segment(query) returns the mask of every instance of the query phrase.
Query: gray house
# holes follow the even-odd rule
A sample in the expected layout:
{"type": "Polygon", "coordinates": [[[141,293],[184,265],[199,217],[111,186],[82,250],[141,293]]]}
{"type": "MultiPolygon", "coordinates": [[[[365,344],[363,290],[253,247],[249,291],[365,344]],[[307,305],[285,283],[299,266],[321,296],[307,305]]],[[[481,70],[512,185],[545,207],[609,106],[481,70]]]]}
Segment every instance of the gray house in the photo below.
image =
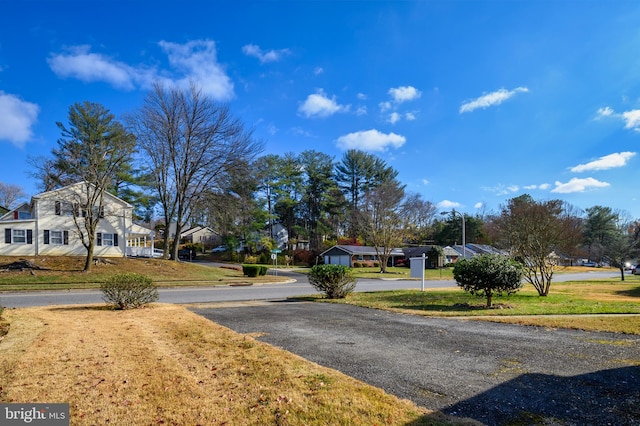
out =
{"type": "MultiPolygon", "coordinates": [[[[376,247],[366,246],[340,245],[336,245],[320,254],[323,259],[325,264],[335,264],[353,267],[354,262],[360,262],[364,264],[369,264],[372,266],[374,262],[379,262],[375,248],[376,247]]],[[[395,266],[397,260],[406,257],[402,249],[394,248],[391,253],[390,258],[390,266],[395,266]]]]}

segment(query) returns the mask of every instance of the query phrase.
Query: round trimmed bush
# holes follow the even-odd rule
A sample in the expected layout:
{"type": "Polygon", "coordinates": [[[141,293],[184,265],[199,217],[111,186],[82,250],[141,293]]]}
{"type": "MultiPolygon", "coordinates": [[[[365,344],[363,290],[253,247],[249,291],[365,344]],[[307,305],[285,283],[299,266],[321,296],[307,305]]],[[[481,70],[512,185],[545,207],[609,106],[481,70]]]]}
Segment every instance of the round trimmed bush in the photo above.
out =
{"type": "Polygon", "coordinates": [[[144,305],[158,300],[158,291],[151,278],[142,274],[132,273],[124,273],[111,276],[107,281],[101,284],[101,290],[103,294],[103,300],[107,303],[112,305],[117,309],[123,310],[133,308],[138,308],[144,305]]]}
{"type": "Polygon", "coordinates": [[[492,297],[503,293],[512,294],[516,292],[522,287],[523,271],[522,265],[516,261],[501,255],[491,254],[486,254],[472,257],[471,259],[463,259],[455,263],[453,270],[454,279],[463,290],[472,294],[486,297],[488,308],[492,307],[492,297]]]}
{"type": "Polygon", "coordinates": [[[353,276],[352,271],[349,267],[342,265],[331,265],[317,265],[312,267],[308,276],[309,282],[316,290],[324,292],[327,298],[333,299],[344,298],[355,289],[356,281],[353,276]]]}

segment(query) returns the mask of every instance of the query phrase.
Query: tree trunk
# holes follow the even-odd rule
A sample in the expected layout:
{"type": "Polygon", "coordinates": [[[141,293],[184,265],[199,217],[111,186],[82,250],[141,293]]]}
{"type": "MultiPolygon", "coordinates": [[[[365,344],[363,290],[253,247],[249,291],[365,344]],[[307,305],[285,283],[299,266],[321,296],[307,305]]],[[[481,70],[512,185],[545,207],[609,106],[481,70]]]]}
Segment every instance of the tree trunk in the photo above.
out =
{"type": "Polygon", "coordinates": [[[487,302],[486,308],[491,308],[492,306],[492,293],[490,290],[486,290],[487,302]]]}
{"type": "Polygon", "coordinates": [[[91,268],[93,262],[94,252],[94,241],[90,240],[89,246],[87,248],[87,256],[86,256],[84,268],[82,272],[89,272],[91,268]]]}
{"type": "Polygon", "coordinates": [[[621,266],[619,267],[621,275],[621,281],[625,281],[624,267],[625,266],[621,264],[621,266]]]}

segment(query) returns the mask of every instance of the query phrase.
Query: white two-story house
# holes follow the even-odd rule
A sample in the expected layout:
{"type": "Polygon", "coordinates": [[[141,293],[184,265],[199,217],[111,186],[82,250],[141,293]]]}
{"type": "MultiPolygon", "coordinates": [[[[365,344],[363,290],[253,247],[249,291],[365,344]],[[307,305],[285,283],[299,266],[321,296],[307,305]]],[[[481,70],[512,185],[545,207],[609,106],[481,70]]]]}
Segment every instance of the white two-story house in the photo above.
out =
{"type": "MultiPolygon", "coordinates": [[[[73,200],[82,200],[88,185],[83,182],[33,196],[30,203],[24,203],[0,217],[0,255],[17,256],[86,256],[86,249],[83,245],[79,229],[85,232],[83,225],[84,216],[78,206],[83,204],[73,200]]],[[[96,230],[94,256],[108,257],[141,256],[152,257],[154,252],[153,241],[154,231],[132,223],[133,213],[133,206],[118,197],[104,192],[103,206],[99,213],[99,222],[96,230]]]]}

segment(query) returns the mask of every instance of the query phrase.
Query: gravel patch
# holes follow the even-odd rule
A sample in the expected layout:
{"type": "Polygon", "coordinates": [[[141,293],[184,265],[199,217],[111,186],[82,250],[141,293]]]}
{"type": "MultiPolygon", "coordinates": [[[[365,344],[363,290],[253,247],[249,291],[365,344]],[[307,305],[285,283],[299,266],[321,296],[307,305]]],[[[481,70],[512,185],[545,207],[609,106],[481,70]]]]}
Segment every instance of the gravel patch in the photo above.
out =
{"type": "Polygon", "coordinates": [[[194,308],[194,312],[241,333],[260,333],[258,339],[339,371],[424,407],[453,415],[472,418],[489,425],[533,424],[582,425],[640,425],[640,336],[550,329],[458,319],[427,318],[339,304],[278,301],[246,306],[194,308]]]}

